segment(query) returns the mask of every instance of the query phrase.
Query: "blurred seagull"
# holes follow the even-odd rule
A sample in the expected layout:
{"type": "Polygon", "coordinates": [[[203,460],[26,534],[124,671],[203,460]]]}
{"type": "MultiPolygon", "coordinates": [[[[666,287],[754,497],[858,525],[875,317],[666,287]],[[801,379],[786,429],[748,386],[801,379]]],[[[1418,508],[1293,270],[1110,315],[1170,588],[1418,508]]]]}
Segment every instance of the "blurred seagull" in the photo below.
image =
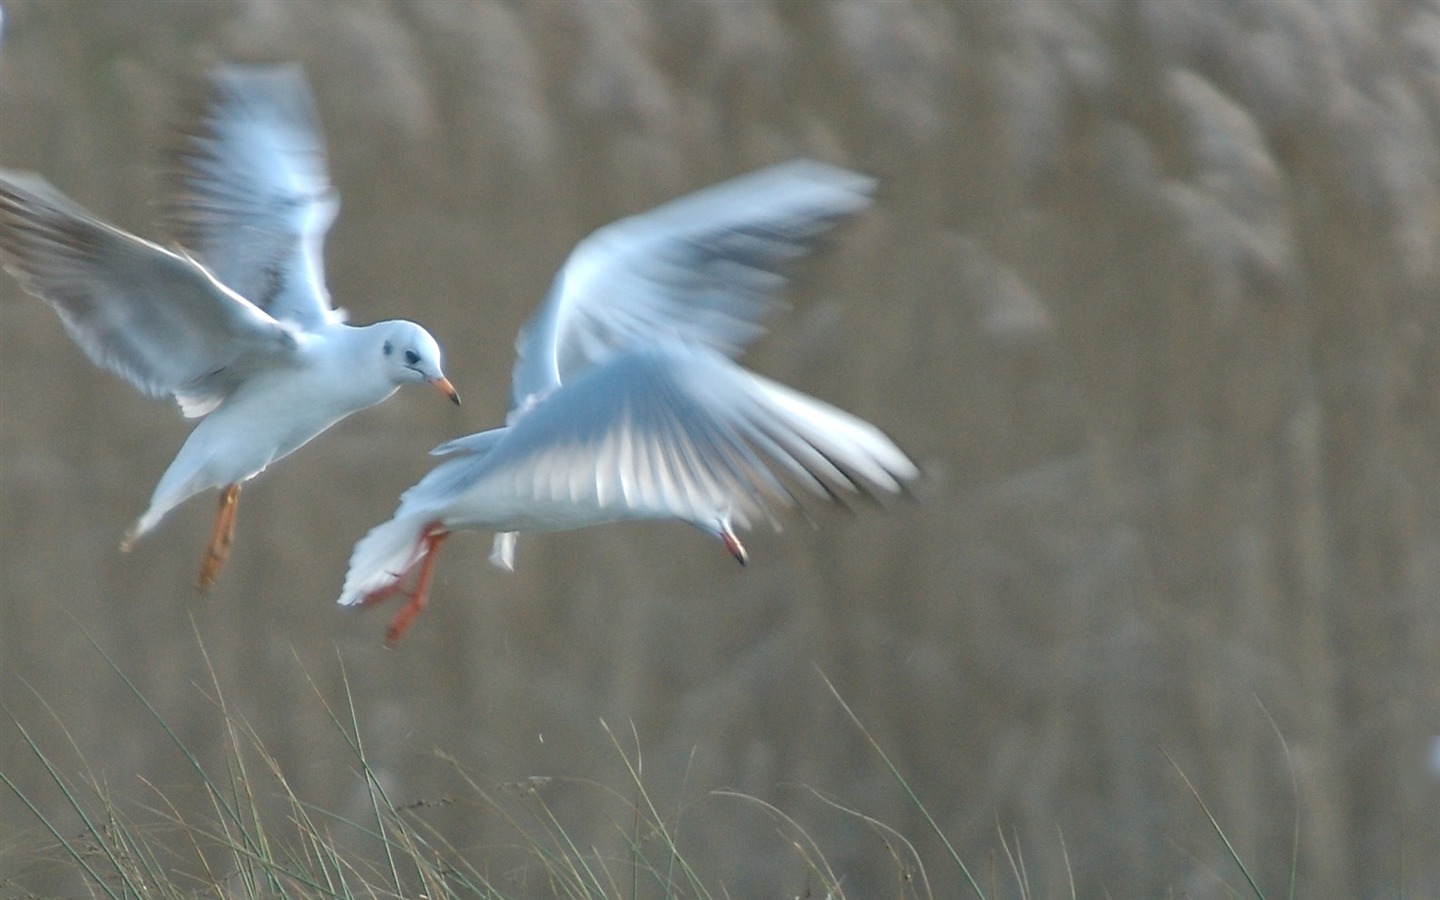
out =
{"type": "Polygon", "coordinates": [[[197,585],[203,590],[214,583],[231,545],[240,485],[348,415],[384,400],[405,383],[429,382],[458,404],[458,396],[441,370],[442,351],[427,330],[403,319],[352,328],[331,305],[323,280],[321,246],[339,204],[328,179],[314,102],[299,67],[226,67],[216,70],[197,133],[182,135],[176,195],[168,212],[180,246],[170,250],[109,226],[33,174],[0,170],[0,258],[27,291],[50,304],[88,357],[151,396],[173,395],[187,418],[203,417],[161,479],[148,507],[121,542],[126,551],[179,503],[208,488],[221,487],[220,505],[197,585]]]}
{"type": "Polygon", "coordinates": [[[901,492],[918,469],[894,443],[871,424],[739,367],[732,359],[764,332],[763,320],[779,306],[787,264],[806,254],[833,225],[868,206],[874,183],[870,177],[802,159],[734,179],[600,229],[579,244],[561,269],[545,302],[520,332],[507,425],[445,443],[431,452],[451,456],[403,494],[396,514],[356,544],[339,604],[369,605],[401,591],[402,582],[419,567],[414,586],[388,628],[387,643],[394,646],[425,606],[438,547],[453,529],[497,530],[491,562],[512,569],[516,532],[561,530],[629,519],[680,519],[715,537],[743,564],[747,555],[734,530],[762,517],[778,528],[772,509],[799,505],[787,482],[824,498],[901,492]]]}

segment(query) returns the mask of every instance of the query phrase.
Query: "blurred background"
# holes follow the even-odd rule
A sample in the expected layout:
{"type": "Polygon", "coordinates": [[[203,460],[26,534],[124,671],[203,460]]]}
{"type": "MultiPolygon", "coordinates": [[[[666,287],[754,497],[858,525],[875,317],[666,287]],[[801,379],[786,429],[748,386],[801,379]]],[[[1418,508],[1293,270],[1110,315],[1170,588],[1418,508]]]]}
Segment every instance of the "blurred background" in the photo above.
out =
{"type": "MultiPolygon", "coordinates": [[[[1266,891],[1316,897],[1440,896],[1440,794],[1423,752],[1440,728],[1440,144],[1440,4],[1333,0],[1006,2],[107,2],[7,0],[0,66],[0,166],[37,170],[102,217],[153,239],[166,129],[212,63],[229,58],[302,61],[316,91],[342,207],[327,247],[329,287],[356,322],[404,315],[437,334],[464,407],[415,389],[348,420],[247,487],[229,568],[208,597],[191,588],[213,515],[213,496],[192,499],[127,556],[116,548],[189,428],[174,409],[91,367],[48,308],[0,278],[0,770],[71,838],[84,830],[19,731],[144,822],[149,808],[203,816],[209,802],[172,740],[105,661],[106,654],[204,765],[223,768],[228,739],[215,695],[254,729],[298,795],[351,818],[368,804],[354,759],[324,708],[353,706],[370,763],[395,802],[425,804],[427,821],[521,894],[546,892],[512,853],[513,833],[463,779],[497,790],[531,777],[578,845],[624,857],[631,759],[701,877],[738,897],[803,895],[808,874],[787,833],[756,805],[711,792],[732,788],[776,805],[813,836],[852,897],[895,895],[899,873],[885,834],[821,801],[817,793],[889,824],[916,844],[938,896],[960,896],[959,875],[932,831],[824,684],[828,677],[970,867],[1012,895],[1002,833],[1040,895],[1216,897],[1241,880],[1176,768],[1186,774],[1266,891]],[[431,445],[502,421],[516,331],[575,242],[596,226],[729,176],[804,154],[881,176],[881,200],[817,259],[748,366],[874,421],[911,452],[926,473],[913,501],[751,536],[748,570],[693,528],[649,523],[522,539],[514,575],[488,566],[489,535],[455,537],[440,560],[432,608],[394,652],[380,643],[390,610],[348,615],[334,606],[350,547],[428,467],[431,445]]],[[[82,894],[49,835],[11,791],[0,791],[0,893],[82,894]]]]}

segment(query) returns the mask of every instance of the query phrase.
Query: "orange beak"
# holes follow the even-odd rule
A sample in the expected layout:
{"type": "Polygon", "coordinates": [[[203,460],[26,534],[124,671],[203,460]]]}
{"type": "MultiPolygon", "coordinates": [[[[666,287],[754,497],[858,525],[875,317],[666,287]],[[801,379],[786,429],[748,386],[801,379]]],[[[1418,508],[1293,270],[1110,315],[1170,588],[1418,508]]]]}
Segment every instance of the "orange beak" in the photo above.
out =
{"type": "Polygon", "coordinates": [[[455,405],[460,405],[460,399],[457,392],[449,380],[446,377],[442,376],[428,382],[433,385],[452,401],[455,405]]]}

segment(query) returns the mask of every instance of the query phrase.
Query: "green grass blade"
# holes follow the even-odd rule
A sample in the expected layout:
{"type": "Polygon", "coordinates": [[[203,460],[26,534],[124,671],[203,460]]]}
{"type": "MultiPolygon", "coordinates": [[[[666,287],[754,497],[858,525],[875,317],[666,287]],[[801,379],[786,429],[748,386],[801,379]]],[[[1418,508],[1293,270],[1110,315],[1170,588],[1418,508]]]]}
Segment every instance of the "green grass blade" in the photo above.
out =
{"type": "MultiPolygon", "coordinates": [[[[1291,860],[1288,889],[1288,900],[1294,900],[1298,871],[1300,832],[1300,801],[1293,757],[1287,741],[1278,724],[1263,703],[1256,697],[1256,702],[1260,707],[1280,743],[1285,757],[1295,811],[1292,833],[1291,860]]],[[[1402,867],[1402,886],[1403,884],[1403,865],[1402,867]]]]}
{"type": "MultiPolygon", "coordinates": [[[[0,781],[22,802],[73,860],[82,868],[93,883],[109,897],[118,899],[119,895],[115,893],[79,850],[75,848],[69,839],[63,836],[53,823],[39,808],[4,772],[0,770],[0,781]]],[[[36,754],[66,795],[69,800],[69,791],[37,748],[32,743],[31,748],[36,754]]],[[[70,800],[71,805],[88,825],[88,820],[83,811],[77,808],[73,799],[70,800]]]]}
{"type": "MultiPolygon", "coordinates": [[[[856,818],[887,836],[887,845],[892,839],[904,846],[910,858],[914,861],[921,885],[924,889],[926,897],[933,898],[934,894],[921,856],[911,841],[895,828],[861,811],[846,806],[810,787],[809,792],[823,803],[839,811],[856,818]]],[[[899,858],[896,853],[897,863],[899,858]]]]}
{"type": "Polygon", "coordinates": [[[1264,895],[1220,825],[1211,812],[1198,791],[1172,757],[1161,747],[1160,751],[1170,763],[1197,801],[1212,827],[1224,845],[1231,859],[1239,869],[1257,898],[1264,900],[1264,895]]]}
{"type": "Polygon", "coordinates": [[[920,812],[932,831],[939,839],[977,897],[984,900],[985,894],[963,861],[956,849],[890,758],[864,725],[827,676],[817,668],[817,672],[834,698],[871,747],[875,751],[916,809],[920,812]]]}

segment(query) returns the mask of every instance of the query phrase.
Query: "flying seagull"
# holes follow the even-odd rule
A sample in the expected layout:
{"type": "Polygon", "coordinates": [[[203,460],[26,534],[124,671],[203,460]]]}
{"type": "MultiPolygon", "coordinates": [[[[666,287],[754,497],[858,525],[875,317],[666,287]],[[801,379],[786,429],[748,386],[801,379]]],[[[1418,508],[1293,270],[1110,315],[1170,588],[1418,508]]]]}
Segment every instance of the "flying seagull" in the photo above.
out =
{"type": "Polygon", "coordinates": [[[579,244],[560,271],[546,300],[520,332],[506,426],[443,443],[432,453],[450,457],[404,493],[394,517],[370,531],[353,551],[339,604],[367,606],[400,592],[409,574],[417,573],[407,601],[389,624],[386,643],[394,645],[424,608],[439,545],[454,529],[496,530],[492,562],[510,570],[517,532],[552,531],[632,519],[680,519],[717,538],[742,565],[747,554],[734,529],[766,519],[778,528],[775,511],[800,506],[792,487],[828,499],[899,492],[919,473],[909,458],[880,430],[854,416],[742,368],[732,360],[764,331],[763,321],[779,306],[789,264],[809,252],[834,225],[868,206],[875,182],[869,177],[808,160],[797,160],[725,182],[600,229],[579,244]]]}
{"type": "Polygon", "coordinates": [[[174,395],[185,417],[201,419],[157,485],[148,508],[123,538],[125,551],[179,503],[209,488],[221,488],[219,508],[198,581],[201,591],[214,583],[233,540],[237,500],[242,484],[353,412],[381,402],[406,383],[431,383],[457,404],[459,397],[441,370],[442,351],[426,329],[403,319],[352,328],[331,304],[323,279],[322,242],[339,204],[328,179],[315,105],[299,67],[230,66],[215,71],[197,129],[180,137],[176,194],[168,210],[178,246],[165,248],[106,224],[34,174],[0,170],[0,259],[26,290],[55,308],[70,335],[95,364],[118,374],[148,396],[174,395]]]}

